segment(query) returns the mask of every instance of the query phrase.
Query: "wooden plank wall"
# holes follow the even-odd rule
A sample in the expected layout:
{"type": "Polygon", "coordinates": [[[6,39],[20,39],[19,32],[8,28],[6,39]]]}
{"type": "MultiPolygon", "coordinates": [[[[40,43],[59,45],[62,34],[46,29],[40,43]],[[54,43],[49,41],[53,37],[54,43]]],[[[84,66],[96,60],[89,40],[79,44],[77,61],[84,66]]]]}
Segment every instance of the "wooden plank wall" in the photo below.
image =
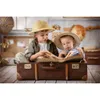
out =
{"type": "MultiPolygon", "coordinates": [[[[3,42],[1,41],[2,39],[1,34],[0,36],[0,44],[3,42]]],[[[1,52],[1,48],[2,50],[1,46],[1,44],[0,47],[0,54],[1,52]]]]}
{"type": "Polygon", "coordinates": [[[1,44],[3,40],[3,37],[0,33],[0,54],[2,52],[2,48],[1,44]]]}
{"type": "Polygon", "coordinates": [[[32,39],[32,37],[28,36],[8,36],[3,38],[7,39],[9,42],[9,40],[13,40],[14,42],[14,44],[10,44],[9,48],[7,49],[5,49],[7,50],[2,53],[3,58],[4,57],[14,57],[16,53],[20,52],[24,52],[25,48],[21,47],[19,47],[17,46],[17,42],[20,42],[18,41],[23,42],[26,44],[26,48],[27,47],[29,43],[29,39],[32,39]]]}

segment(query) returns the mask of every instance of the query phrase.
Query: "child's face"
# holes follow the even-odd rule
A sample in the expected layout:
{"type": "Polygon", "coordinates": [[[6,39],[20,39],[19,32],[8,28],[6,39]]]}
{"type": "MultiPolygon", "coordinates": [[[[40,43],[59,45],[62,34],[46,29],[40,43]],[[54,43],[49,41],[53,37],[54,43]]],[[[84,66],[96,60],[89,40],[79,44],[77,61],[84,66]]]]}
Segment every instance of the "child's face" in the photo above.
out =
{"type": "Polygon", "coordinates": [[[35,36],[40,44],[41,43],[47,42],[48,38],[48,30],[43,30],[45,31],[41,31],[37,33],[36,34],[35,36]]]}
{"type": "Polygon", "coordinates": [[[61,43],[63,47],[65,50],[69,50],[73,49],[74,45],[74,39],[70,36],[67,36],[60,38],[61,43]]]}

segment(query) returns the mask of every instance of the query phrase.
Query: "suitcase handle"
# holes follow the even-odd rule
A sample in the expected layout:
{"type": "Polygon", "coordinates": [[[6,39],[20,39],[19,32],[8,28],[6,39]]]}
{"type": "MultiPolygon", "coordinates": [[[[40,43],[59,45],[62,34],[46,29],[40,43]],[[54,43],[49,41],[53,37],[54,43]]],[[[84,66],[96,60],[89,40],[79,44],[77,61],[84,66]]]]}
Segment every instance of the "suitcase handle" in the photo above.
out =
{"type": "Polygon", "coordinates": [[[100,57],[88,57],[87,59],[91,60],[95,60],[100,59],[100,57]]]}
{"type": "Polygon", "coordinates": [[[54,67],[55,64],[51,62],[50,62],[49,66],[44,64],[44,65],[41,66],[42,69],[49,70],[61,69],[62,67],[57,66],[59,65],[55,66],[54,67]]]}
{"type": "Polygon", "coordinates": [[[40,68],[47,70],[54,70],[58,68],[54,67],[43,67],[43,66],[40,68]]]}
{"type": "Polygon", "coordinates": [[[86,59],[82,59],[81,61],[80,59],[80,63],[87,63],[86,59]]]}
{"type": "MultiPolygon", "coordinates": [[[[52,67],[54,66],[54,63],[50,62],[49,66],[52,67]]],[[[43,64],[41,65],[43,66],[47,66],[49,65],[43,64]]]]}

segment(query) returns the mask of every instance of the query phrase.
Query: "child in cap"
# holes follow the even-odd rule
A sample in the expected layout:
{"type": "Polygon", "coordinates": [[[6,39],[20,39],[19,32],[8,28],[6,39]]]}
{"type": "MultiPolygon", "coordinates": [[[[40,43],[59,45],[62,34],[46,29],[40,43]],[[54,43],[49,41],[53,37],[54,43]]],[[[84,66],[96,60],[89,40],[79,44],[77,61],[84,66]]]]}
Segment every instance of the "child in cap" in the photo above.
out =
{"type": "Polygon", "coordinates": [[[70,33],[64,32],[66,33],[62,33],[57,36],[54,41],[54,42],[59,49],[63,49],[62,50],[59,54],[59,57],[68,57],[77,55],[81,54],[84,59],[85,57],[84,53],[82,49],[76,46],[79,46],[80,42],[80,40],[78,36],[76,34],[72,33],[68,32],[70,33]]]}
{"type": "MultiPolygon", "coordinates": [[[[32,30],[29,34],[30,35],[32,35],[34,39],[32,40],[24,54],[25,57],[23,59],[26,57],[27,60],[31,62],[31,61],[35,61],[37,58],[41,56],[46,57],[47,52],[50,52],[57,56],[58,56],[58,51],[55,45],[52,41],[48,39],[48,33],[54,31],[54,29],[48,26],[47,22],[39,20],[35,23],[34,24],[32,30]]],[[[18,56],[20,55],[19,53],[18,56]]],[[[16,58],[18,58],[17,56],[16,58]]],[[[22,56],[22,53],[21,54],[22,56]]]]}

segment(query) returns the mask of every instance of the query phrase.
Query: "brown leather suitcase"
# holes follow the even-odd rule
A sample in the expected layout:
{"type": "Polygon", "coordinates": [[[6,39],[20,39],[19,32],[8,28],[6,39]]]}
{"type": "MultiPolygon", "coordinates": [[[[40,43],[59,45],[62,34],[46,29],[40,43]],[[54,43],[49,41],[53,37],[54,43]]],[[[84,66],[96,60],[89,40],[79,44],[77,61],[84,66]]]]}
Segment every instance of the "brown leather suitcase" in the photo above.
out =
{"type": "Polygon", "coordinates": [[[35,68],[38,68],[34,71],[38,72],[34,75],[36,75],[36,80],[64,80],[68,79],[68,65],[64,63],[57,63],[51,62],[47,62],[45,63],[37,63],[35,68]]]}
{"type": "Polygon", "coordinates": [[[87,63],[81,62],[83,63],[77,62],[71,62],[73,63],[68,63],[68,80],[87,80],[87,63]]]}
{"type": "Polygon", "coordinates": [[[35,80],[35,64],[33,63],[19,63],[21,64],[17,64],[17,79],[20,80],[33,80],[31,79],[35,80]]]}
{"type": "Polygon", "coordinates": [[[95,51],[89,51],[91,52],[87,51],[89,52],[85,52],[86,58],[88,65],[100,65],[100,51],[93,50],[95,51]]]}

